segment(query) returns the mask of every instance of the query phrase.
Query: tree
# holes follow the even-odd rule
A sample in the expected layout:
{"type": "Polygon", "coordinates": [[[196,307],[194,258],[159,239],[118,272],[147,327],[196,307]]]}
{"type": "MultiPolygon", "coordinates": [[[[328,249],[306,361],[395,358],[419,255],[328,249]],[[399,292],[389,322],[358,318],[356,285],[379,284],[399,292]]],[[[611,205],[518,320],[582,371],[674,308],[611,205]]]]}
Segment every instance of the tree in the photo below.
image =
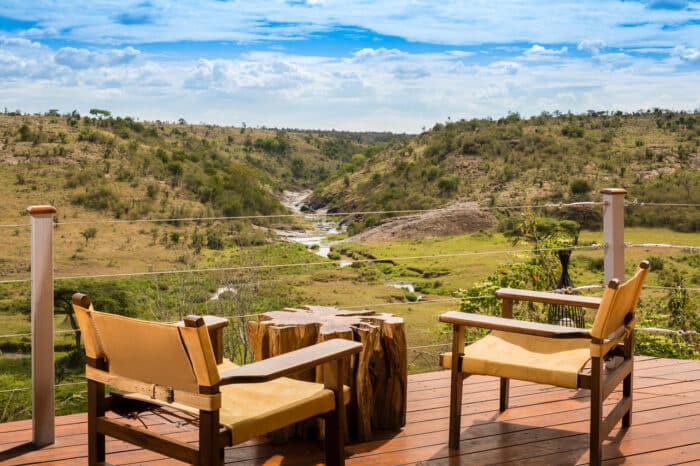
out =
{"type": "Polygon", "coordinates": [[[111,116],[111,112],[107,110],[95,108],[89,109],[89,113],[94,116],[102,118],[102,117],[106,117],[107,118],[111,116]]]}
{"type": "Polygon", "coordinates": [[[86,247],[87,245],[89,240],[95,238],[97,233],[97,229],[95,227],[91,227],[81,232],[81,236],[85,237],[86,243],[86,247]]]}
{"type": "Polygon", "coordinates": [[[28,125],[24,124],[19,128],[18,133],[20,140],[20,141],[25,142],[30,141],[32,136],[32,133],[28,125]]]}

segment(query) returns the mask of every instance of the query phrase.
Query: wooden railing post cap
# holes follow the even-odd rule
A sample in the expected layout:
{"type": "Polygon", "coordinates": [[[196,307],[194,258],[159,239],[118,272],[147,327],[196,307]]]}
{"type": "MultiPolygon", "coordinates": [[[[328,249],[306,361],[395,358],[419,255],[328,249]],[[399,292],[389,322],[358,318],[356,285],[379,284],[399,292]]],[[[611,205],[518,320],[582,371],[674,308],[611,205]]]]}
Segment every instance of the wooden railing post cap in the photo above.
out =
{"type": "Polygon", "coordinates": [[[32,216],[36,215],[47,214],[54,214],[58,211],[56,208],[50,205],[40,205],[36,206],[29,206],[26,211],[32,216]]]}
{"type": "Polygon", "coordinates": [[[623,188],[603,188],[605,189],[601,189],[600,193],[603,194],[619,195],[623,195],[627,193],[627,191],[623,188]]]}

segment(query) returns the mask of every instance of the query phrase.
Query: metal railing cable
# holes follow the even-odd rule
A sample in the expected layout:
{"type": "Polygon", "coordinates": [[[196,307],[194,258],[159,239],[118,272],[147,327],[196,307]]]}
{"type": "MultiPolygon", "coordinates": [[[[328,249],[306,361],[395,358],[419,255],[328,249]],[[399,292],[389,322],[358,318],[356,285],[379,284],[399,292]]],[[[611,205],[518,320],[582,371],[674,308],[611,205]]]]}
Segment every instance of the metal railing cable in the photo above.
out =
{"type": "Polygon", "coordinates": [[[694,203],[672,203],[654,202],[650,202],[640,201],[636,199],[630,201],[625,201],[625,207],[691,207],[695,208],[700,207],[700,204],[694,203]]]}
{"type": "MultiPolygon", "coordinates": [[[[0,335],[0,338],[4,338],[25,337],[29,337],[33,334],[29,333],[16,333],[14,334],[10,334],[0,335]]],[[[72,330],[57,330],[52,333],[56,334],[63,334],[76,333],[79,331],[75,330],[71,329],[72,330]]]]}
{"type": "Polygon", "coordinates": [[[668,329],[653,327],[636,327],[635,331],[646,333],[654,334],[669,335],[673,335],[683,337],[692,336],[696,336],[700,335],[700,332],[692,330],[678,330],[668,329]]]}
{"type": "MultiPolygon", "coordinates": [[[[522,205],[483,206],[474,205],[461,207],[448,207],[428,209],[367,210],[334,212],[317,211],[271,214],[228,216],[195,217],[138,219],[91,220],[54,222],[55,226],[82,225],[119,224],[150,223],[208,222],[212,221],[245,220],[304,217],[341,217],[365,215],[404,214],[415,214],[435,212],[447,212],[481,210],[511,210],[534,209],[560,209],[566,207],[580,207],[603,206],[603,202],[595,201],[585,202],[557,203],[522,205]]],[[[0,224],[0,228],[27,227],[31,224],[0,224]]]]}
{"type": "MultiPolygon", "coordinates": [[[[378,307],[397,306],[408,306],[445,303],[457,303],[465,300],[488,299],[494,298],[495,296],[485,295],[483,296],[453,297],[447,297],[435,299],[420,299],[416,301],[403,302],[375,303],[359,305],[341,306],[344,309],[366,309],[378,307]]],[[[248,319],[257,317],[264,313],[258,313],[254,314],[244,314],[229,316],[218,316],[232,321],[236,321],[242,319],[248,319]]],[[[6,338],[23,337],[30,337],[32,333],[16,333],[10,334],[0,335],[0,339],[6,338]]],[[[53,334],[75,334],[80,332],[80,330],[69,329],[65,330],[55,330],[53,334]]],[[[173,321],[166,323],[175,323],[173,321]]]]}
{"type": "MultiPolygon", "coordinates": [[[[422,345],[412,346],[405,348],[409,351],[431,348],[444,347],[449,345],[452,343],[437,343],[439,344],[422,345]]],[[[54,388],[63,387],[81,385],[85,384],[87,380],[83,375],[79,377],[83,380],[79,382],[70,382],[54,384],[54,388]]],[[[0,390],[0,393],[7,393],[24,391],[28,391],[32,389],[32,387],[28,387],[18,387],[10,389],[6,389],[0,390]]]]}
{"type": "MultiPolygon", "coordinates": [[[[551,290],[551,292],[565,294],[575,293],[575,292],[601,289],[606,288],[602,285],[587,285],[571,288],[567,288],[555,290],[551,290]]],[[[700,288],[694,287],[660,286],[662,285],[643,285],[643,289],[655,290],[678,290],[680,289],[691,292],[700,292],[700,288]]]]}
{"type": "MultiPolygon", "coordinates": [[[[65,280],[96,279],[152,276],[174,274],[250,271],[259,270],[317,266],[344,265],[346,261],[342,260],[319,261],[285,264],[270,264],[213,268],[193,269],[180,269],[160,271],[136,272],[116,274],[102,274],[67,276],[54,277],[54,281],[65,280]]],[[[480,251],[461,253],[408,256],[399,256],[382,258],[362,259],[353,259],[351,263],[371,263],[396,262],[406,260],[416,260],[463,257],[499,254],[529,254],[538,252],[555,251],[561,248],[540,248],[538,249],[521,249],[494,251],[480,251]]],[[[568,249],[587,250],[595,250],[600,249],[604,246],[597,244],[586,246],[574,246],[568,249]]],[[[0,284],[17,283],[29,283],[31,279],[18,279],[14,280],[1,280],[0,284]]]]}
{"type": "Polygon", "coordinates": [[[651,248],[665,249],[678,249],[689,252],[700,251],[700,246],[682,245],[678,245],[659,243],[625,243],[625,248],[646,248],[653,249],[651,248]]]}
{"type": "MultiPolygon", "coordinates": [[[[489,206],[480,206],[450,207],[427,209],[368,210],[335,212],[320,211],[314,211],[291,213],[227,216],[195,217],[176,217],[172,218],[93,220],[55,222],[55,225],[89,225],[112,224],[200,222],[238,220],[247,220],[304,217],[341,217],[365,215],[402,214],[415,214],[437,212],[483,210],[513,210],[536,209],[554,209],[603,206],[605,202],[597,201],[583,201],[579,202],[535,204],[489,206]]],[[[686,203],[665,203],[640,201],[636,199],[632,201],[626,201],[624,206],[635,207],[700,207],[700,204],[686,203]]],[[[18,228],[31,226],[28,222],[19,224],[0,224],[0,228],[18,228]]]]}
{"type": "MultiPolygon", "coordinates": [[[[70,382],[66,383],[54,384],[55,388],[61,387],[81,385],[85,384],[87,379],[82,376],[83,381],[79,382],[70,382]]],[[[0,393],[8,393],[22,391],[28,391],[32,390],[32,387],[16,387],[18,388],[0,390],[0,393]]]]}

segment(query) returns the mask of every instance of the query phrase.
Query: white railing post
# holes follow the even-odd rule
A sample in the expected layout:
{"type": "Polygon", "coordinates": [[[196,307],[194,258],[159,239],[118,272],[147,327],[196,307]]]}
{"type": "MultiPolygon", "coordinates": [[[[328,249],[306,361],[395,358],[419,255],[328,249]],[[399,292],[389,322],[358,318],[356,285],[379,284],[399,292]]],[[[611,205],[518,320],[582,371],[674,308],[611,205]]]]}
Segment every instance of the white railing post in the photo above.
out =
{"type": "Polygon", "coordinates": [[[32,371],[32,442],[37,448],[55,443],[55,410],[54,387],[55,374],[54,363],[54,299],[53,276],[53,219],[56,209],[51,206],[31,206],[27,209],[31,217],[31,289],[32,371]]]}
{"type": "Polygon", "coordinates": [[[614,188],[605,188],[601,192],[604,205],[603,209],[604,251],[604,284],[615,278],[623,282],[624,278],[624,202],[626,193],[626,189],[614,188]]]}

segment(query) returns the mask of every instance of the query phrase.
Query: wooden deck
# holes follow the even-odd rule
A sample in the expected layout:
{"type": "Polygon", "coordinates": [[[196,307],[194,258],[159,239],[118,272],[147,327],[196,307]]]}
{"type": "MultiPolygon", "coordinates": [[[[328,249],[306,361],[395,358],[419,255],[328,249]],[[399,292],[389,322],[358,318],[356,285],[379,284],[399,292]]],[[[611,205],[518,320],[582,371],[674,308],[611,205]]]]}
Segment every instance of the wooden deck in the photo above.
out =
{"type": "MultiPolygon", "coordinates": [[[[493,378],[473,377],[465,381],[461,448],[460,452],[447,450],[449,374],[444,371],[409,376],[408,423],[400,433],[388,433],[375,441],[347,446],[348,465],[389,465],[412,464],[449,465],[466,464],[586,464],[587,460],[589,403],[587,392],[568,390],[522,382],[512,382],[510,410],[498,415],[498,380],[493,378]]],[[[700,362],[639,357],[636,361],[634,378],[635,394],[633,425],[627,432],[614,430],[604,448],[606,464],[700,464],[700,362]]],[[[83,413],[56,418],[57,441],[54,445],[35,451],[28,450],[25,445],[31,437],[31,421],[20,421],[0,425],[0,465],[34,464],[86,464],[86,418],[83,413]]],[[[264,439],[258,439],[226,450],[226,463],[240,465],[272,464],[289,466],[317,464],[324,457],[321,448],[315,442],[294,442],[279,446],[272,445],[264,439]]],[[[107,438],[107,461],[112,464],[134,464],[163,465],[177,463],[156,454],[107,438]]],[[[151,428],[187,440],[193,440],[193,430],[178,425],[180,420],[171,414],[143,416],[141,420],[151,428]]]]}

